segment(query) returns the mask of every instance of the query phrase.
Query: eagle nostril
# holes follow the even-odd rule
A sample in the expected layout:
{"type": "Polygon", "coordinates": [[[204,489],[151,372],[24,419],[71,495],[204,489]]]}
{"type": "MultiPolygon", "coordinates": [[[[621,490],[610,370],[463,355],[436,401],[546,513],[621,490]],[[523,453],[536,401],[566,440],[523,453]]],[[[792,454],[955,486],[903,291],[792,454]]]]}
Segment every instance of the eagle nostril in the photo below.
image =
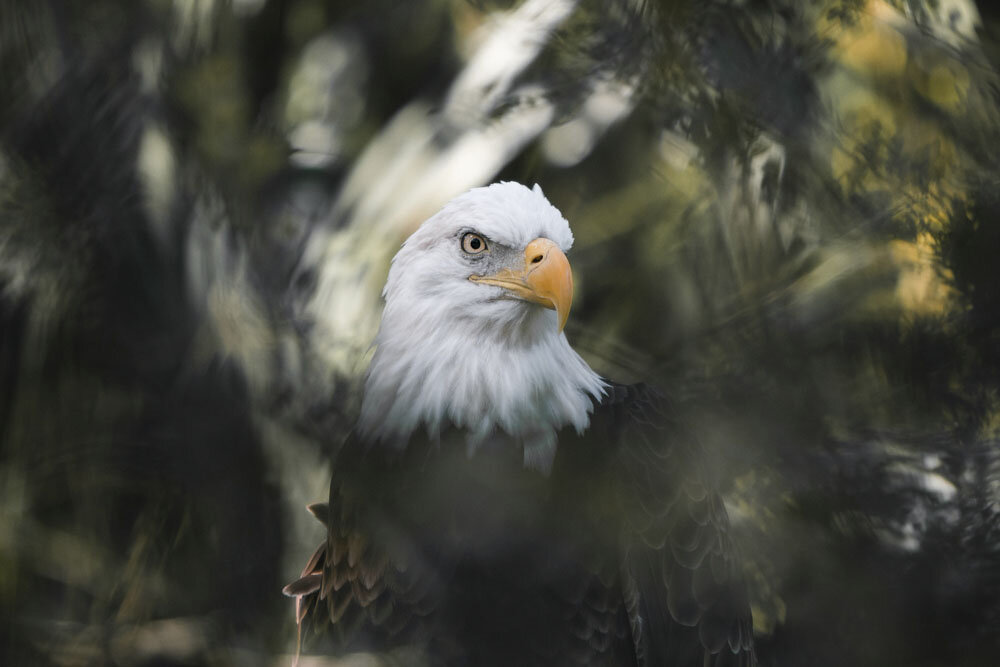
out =
{"type": "Polygon", "coordinates": [[[536,264],[542,261],[543,257],[543,255],[536,255],[531,261],[531,263],[536,264]]]}

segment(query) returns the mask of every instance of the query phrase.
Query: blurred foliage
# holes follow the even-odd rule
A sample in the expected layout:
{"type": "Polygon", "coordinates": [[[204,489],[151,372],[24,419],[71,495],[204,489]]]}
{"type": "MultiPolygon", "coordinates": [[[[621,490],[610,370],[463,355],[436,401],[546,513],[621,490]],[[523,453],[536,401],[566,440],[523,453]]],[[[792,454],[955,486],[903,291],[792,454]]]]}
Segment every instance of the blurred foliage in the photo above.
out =
{"type": "Polygon", "coordinates": [[[0,9],[0,639],[4,664],[286,664],[294,643],[291,606],[277,592],[297,571],[317,533],[300,506],[323,497],[330,454],[351,426],[388,260],[411,229],[452,195],[497,178],[539,184],[572,223],[578,295],[567,333],[596,369],[617,380],[645,379],[675,394],[712,457],[745,555],[762,665],[993,665],[1000,646],[1000,287],[994,254],[1000,246],[1000,114],[997,106],[1000,13],[970,0],[526,0],[522,2],[273,0],[11,1],[0,9]]]}

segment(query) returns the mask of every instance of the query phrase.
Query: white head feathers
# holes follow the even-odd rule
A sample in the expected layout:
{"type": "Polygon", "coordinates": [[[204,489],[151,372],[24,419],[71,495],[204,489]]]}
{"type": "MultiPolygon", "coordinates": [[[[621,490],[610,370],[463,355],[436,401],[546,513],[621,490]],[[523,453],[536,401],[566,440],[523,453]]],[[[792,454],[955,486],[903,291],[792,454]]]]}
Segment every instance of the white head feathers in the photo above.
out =
{"type": "Polygon", "coordinates": [[[393,260],[384,292],[386,304],[367,378],[359,427],[363,435],[400,446],[419,427],[434,435],[451,425],[467,431],[470,451],[494,437],[512,439],[523,448],[526,466],[547,469],[554,457],[556,432],[569,424],[581,431],[587,427],[594,400],[603,394],[603,382],[571,348],[558,326],[555,311],[512,297],[501,288],[472,282],[468,278],[493,262],[493,267],[523,258],[524,248],[536,238],[547,238],[567,252],[574,241],[567,222],[536,185],[533,191],[517,183],[506,182],[472,190],[452,200],[411,235],[393,260]],[[463,234],[481,234],[490,246],[490,258],[472,258],[462,250],[463,234]]]}

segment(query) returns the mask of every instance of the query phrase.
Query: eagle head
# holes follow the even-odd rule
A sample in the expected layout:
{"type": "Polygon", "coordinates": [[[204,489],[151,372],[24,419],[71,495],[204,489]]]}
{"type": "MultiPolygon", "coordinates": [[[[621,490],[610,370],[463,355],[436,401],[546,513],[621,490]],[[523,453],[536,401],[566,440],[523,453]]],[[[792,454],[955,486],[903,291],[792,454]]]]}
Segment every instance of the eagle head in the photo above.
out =
{"type": "Polygon", "coordinates": [[[470,190],[449,202],[411,235],[394,258],[383,294],[386,303],[365,385],[359,429],[363,435],[402,448],[415,430],[423,426],[433,438],[450,426],[465,432],[470,452],[487,441],[502,440],[524,449],[526,465],[547,469],[555,453],[555,433],[566,424],[581,432],[588,424],[594,400],[603,395],[604,383],[572,349],[562,331],[572,303],[573,279],[566,253],[574,242],[568,223],[536,185],[533,190],[517,183],[507,182],[470,190]]]}

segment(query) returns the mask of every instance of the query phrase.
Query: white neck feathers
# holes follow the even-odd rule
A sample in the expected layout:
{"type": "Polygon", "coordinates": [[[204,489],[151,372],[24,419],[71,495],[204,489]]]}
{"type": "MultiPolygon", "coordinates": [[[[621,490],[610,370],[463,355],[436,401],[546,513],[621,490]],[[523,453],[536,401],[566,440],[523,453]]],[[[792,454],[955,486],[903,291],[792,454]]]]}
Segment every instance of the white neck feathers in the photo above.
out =
{"type": "Polygon", "coordinates": [[[417,428],[424,427],[433,438],[449,425],[467,431],[470,451],[497,435],[507,434],[525,449],[525,464],[534,468],[548,468],[554,455],[556,431],[570,424],[580,433],[588,426],[593,401],[604,394],[604,383],[570,346],[564,334],[557,331],[555,312],[524,304],[518,322],[466,317],[452,311],[447,299],[439,300],[431,311],[400,307],[389,297],[375,344],[376,350],[367,375],[359,427],[363,435],[387,443],[403,443],[417,428]]]}

